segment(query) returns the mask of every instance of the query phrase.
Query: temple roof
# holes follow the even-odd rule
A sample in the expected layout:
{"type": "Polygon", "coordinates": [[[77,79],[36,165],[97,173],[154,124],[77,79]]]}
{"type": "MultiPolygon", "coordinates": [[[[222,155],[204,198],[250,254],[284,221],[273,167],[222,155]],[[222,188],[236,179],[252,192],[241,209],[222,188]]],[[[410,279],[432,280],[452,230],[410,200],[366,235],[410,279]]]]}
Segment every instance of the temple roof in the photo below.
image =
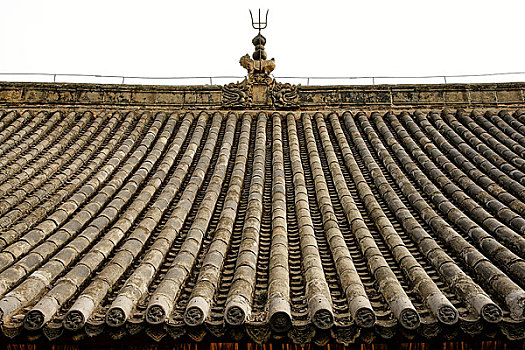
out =
{"type": "MultiPolygon", "coordinates": [[[[24,92],[52,85],[13,84],[0,91],[4,106],[0,111],[0,315],[3,335],[17,339],[54,338],[86,339],[107,334],[116,339],[145,333],[153,339],[189,337],[195,341],[206,339],[251,339],[260,343],[276,340],[300,343],[352,342],[399,337],[436,339],[464,339],[471,336],[525,339],[525,115],[517,101],[509,102],[513,110],[487,104],[477,108],[391,106],[382,110],[337,108],[338,100],[327,101],[324,108],[303,107],[300,88],[297,108],[230,109],[224,106],[197,108],[121,105],[117,102],[82,105],[78,94],[67,106],[24,92]],[[22,88],[19,98],[32,98],[33,103],[17,102],[18,95],[5,92],[22,88]]],[[[508,90],[510,85],[494,84],[494,91],[508,90]]],[[[328,88],[308,91],[314,99],[328,88]]],[[[348,88],[331,87],[340,96],[348,88]]],[[[512,100],[509,94],[497,104],[512,100]]],[[[199,89],[184,88],[188,95],[199,89]]],[[[56,92],[68,86],[56,84],[56,92]]]]}

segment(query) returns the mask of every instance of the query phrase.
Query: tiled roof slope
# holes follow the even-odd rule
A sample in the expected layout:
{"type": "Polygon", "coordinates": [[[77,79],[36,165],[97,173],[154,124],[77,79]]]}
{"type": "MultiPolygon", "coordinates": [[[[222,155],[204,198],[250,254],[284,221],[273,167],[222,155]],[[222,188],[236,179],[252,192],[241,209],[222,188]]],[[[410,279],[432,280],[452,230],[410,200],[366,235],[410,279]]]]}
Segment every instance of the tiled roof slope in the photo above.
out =
{"type": "Polygon", "coordinates": [[[0,112],[0,310],[3,333],[8,336],[48,337],[71,336],[75,339],[106,334],[119,338],[144,332],[153,338],[189,336],[192,340],[250,338],[260,343],[277,339],[299,343],[336,341],[346,343],[403,336],[447,339],[472,335],[525,339],[525,115],[520,111],[412,111],[381,114],[344,111],[306,113],[179,111],[175,113],[47,110],[38,111],[6,110],[0,112]]]}

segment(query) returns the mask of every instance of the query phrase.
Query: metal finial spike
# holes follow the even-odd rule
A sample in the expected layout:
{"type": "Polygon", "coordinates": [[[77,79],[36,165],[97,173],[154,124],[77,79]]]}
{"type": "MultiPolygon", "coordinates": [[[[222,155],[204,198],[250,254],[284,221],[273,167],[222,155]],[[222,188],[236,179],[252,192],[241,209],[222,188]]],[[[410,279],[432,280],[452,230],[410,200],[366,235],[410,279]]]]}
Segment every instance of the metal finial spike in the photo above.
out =
{"type": "Polygon", "coordinates": [[[260,32],[261,30],[266,28],[267,26],[267,21],[269,9],[266,12],[265,18],[264,21],[262,21],[261,16],[261,9],[259,9],[258,12],[258,22],[255,22],[253,18],[253,15],[251,10],[249,10],[252,24],[252,27],[260,32]]]}

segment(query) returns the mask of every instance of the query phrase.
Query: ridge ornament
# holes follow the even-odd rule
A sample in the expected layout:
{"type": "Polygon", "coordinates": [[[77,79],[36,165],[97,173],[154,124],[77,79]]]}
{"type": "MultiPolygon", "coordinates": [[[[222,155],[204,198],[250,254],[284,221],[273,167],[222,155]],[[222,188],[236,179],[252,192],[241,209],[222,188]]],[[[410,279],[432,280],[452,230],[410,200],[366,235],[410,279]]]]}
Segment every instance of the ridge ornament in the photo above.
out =
{"type": "Polygon", "coordinates": [[[239,61],[240,65],[247,70],[248,75],[240,82],[224,85],[222,89],[222,106],[225,108],[266,108],[297,109],[299,106],[297,86],[289,83],[281,83],[276,81],[271,75],[276,66],[274,58],[268,60],[264,47],[266,43],[266,38],[259,32],[266,27],[267,21],[262,22],[259,14],[259,22],[252,22],[254,29],[258,29],[259,33],[252,40],[255,50],[251,57],[247,54],[241,57],[239,61]]]}

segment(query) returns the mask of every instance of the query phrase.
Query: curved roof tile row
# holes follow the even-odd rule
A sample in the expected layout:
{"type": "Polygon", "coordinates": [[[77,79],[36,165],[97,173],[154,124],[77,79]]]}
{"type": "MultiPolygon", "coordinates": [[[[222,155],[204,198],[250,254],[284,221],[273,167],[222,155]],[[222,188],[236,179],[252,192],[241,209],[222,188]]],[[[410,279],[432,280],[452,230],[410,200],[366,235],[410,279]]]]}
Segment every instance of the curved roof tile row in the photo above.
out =
{"type": "Polygon", "coordinates": [[[410,111],[384,114],[343,111],[306,113],[182,111],[172,113],[140,111],[27,111],[11,110],[0,112],[0,314],[2,330],[6,336],[91,337],[106,333],[115,338],[144,332],[156,340],[186,335],[197,341],[210,337],[237,339],[247,336],[258,342],[287,339],[299,343],[350,342],[403,335],[424,337],[503,334],[510,339],[525,339],[525,117],[522,111],[410,111]]]}

